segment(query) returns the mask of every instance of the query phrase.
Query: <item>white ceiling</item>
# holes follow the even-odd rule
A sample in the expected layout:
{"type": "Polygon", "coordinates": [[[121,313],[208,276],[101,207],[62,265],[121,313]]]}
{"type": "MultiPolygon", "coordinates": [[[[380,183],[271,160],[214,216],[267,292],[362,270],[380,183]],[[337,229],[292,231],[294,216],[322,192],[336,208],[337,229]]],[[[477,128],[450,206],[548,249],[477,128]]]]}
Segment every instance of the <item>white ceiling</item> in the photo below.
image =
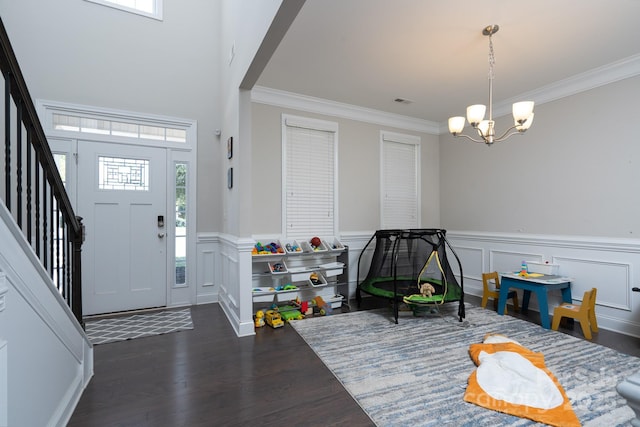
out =
{"type": "Polygon", "coordinates": [[[440,123],[454,115],[464,115],[467,104],[488,104],[488,37],[482,35],[482,28],[496,23],[501,28],[493,37],[495,56],[494,104],[507,104],[524,96],[539,101],[535,95],[561,81],[577,81],[576,76],[622,61],[633,64],[631,73],[640,73],[637,66],[640,61],[640,0],[484,0],[307,0],[258,80],[259,86],[340,102],[440,123]],[[397,98],[412,100],[411,105],[393,102],[397,98]]]}

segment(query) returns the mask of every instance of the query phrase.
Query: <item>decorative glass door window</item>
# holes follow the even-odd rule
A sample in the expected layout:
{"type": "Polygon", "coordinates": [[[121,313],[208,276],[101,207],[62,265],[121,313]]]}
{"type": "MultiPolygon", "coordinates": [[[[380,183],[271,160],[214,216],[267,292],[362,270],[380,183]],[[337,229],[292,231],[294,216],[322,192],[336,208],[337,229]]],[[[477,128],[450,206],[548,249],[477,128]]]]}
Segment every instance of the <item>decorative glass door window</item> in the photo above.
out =
{"type": "Polygon", "coordinates": [[[177,163],[175,166],[175,286],[186,286],[186,279],[187,255],[186,251],[187,243],[187,172],[187,163],[177,163]]]}
{"type": "Polygon", "coordinates": [[[99,189],[110,190],[139,191],[149,191],[149,161],[141,159],[118,158],[99,156],[98,161],[99,175],[98,179],[99,189]]]}

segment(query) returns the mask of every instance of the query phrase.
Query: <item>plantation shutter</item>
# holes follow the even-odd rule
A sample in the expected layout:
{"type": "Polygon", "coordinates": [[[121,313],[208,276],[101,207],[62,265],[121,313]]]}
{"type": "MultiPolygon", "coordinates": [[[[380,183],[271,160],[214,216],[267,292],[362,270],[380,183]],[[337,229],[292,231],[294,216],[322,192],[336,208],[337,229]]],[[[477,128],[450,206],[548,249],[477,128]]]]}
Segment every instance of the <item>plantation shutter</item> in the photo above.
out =
{"type": "Polygon", "coordinates": [[[413,136],[388,133],[382,133],[381,174],[381,223],[383,229],[412,228],[419,228],[420,207],[419,188],[419,138],[413,136]]]}
{"type": "Polygon", "coordinates": [[[283,229],[287,238],[308,238],[314,236],[336,236],[335,200],[336,196],[336,142],[337,124],[330,122],[285,116],[283,134],[285,138],[284,146],[283,197],[284,210],[283,229]]]}

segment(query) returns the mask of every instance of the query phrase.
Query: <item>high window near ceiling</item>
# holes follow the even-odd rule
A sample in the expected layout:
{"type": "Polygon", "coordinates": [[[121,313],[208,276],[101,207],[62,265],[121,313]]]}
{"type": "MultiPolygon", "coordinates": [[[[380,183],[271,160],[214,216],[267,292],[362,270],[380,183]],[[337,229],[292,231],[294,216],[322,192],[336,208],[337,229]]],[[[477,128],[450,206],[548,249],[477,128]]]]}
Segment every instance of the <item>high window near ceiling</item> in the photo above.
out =
{"type": "Polygon", "coordinates": [[[380,166],[381,188],[381,225],[383,229],[412,228],[420,228],[420,137],[382,131],[381,136],[381,162],[380,166]]]}
{"type": "Polygon", "coordinates": [[[337,123],[287,115],[282,116],[283,152],[283,195],[283,233],[290,238],[308,238],[312,236],[332,237],[338,234],[337,217],[337,153],[338,127],[337,123]]]}
{"type": "Polygon", "coordinates": [[[118,9],[125,11],[160,20],[162,20],[162,0],[87,0],[87,1],[118,9]]]}

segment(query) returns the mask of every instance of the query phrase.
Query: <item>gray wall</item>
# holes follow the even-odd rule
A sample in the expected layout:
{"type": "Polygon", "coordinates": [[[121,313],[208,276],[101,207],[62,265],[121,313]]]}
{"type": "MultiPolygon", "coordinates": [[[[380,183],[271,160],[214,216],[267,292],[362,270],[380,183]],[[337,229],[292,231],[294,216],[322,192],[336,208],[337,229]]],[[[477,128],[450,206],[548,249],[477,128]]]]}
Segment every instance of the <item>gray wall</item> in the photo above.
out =
{"type": "MultiPolygon", "coordinates": [[[[210,183],[219,178],[211,173],[219,162],[214,130],[220,127],[220,115],[217,99],[219,95],[219,1],[164,1],[164,20],[160,21],[128,13],[81,0],[0,0],[0,15],[6,28],[32,97],[36,99],[43,99],[191,119],[198,121],[199,181],[210,183]]],[[[198,192],[198,229],[213,230],[219,226],[220,185],[200,185],[198,192]]]]}
{"type": "Polygon", "coordinates": [[[281,183],[282,149],[281,113],[338,122],[339,228],[341,233],[363,231],[369,232],[378,228],[380,224],[380,130],[420,136],[421,140],[421,181],[422,215],[421,219],[423,227],[438,227],[440,223],[439,154],[438,136],[393,128],[351,120],[298,111],[254,103],[252,108],[253,120],[253,145],[252,158],[254,179],[252,183],[253,205],[252,229],[254,234],[282,234],[281,225],[281,183]]]}
{"type": "MultiPolygon", "coordinates": [[[[447,135],[441,136],[441,209],[442,227],[453,230],[501,232],[518,232],[536,234],[620,237],[640,237],[640,148],[637,125],[640,114],[640,77],[633,77],[535,107],[535,123],[527,133],[490,147],[447,135]]],[[[497,123],[500,130],[506,128],[507,124],[504,118],[497,123]]]]}

